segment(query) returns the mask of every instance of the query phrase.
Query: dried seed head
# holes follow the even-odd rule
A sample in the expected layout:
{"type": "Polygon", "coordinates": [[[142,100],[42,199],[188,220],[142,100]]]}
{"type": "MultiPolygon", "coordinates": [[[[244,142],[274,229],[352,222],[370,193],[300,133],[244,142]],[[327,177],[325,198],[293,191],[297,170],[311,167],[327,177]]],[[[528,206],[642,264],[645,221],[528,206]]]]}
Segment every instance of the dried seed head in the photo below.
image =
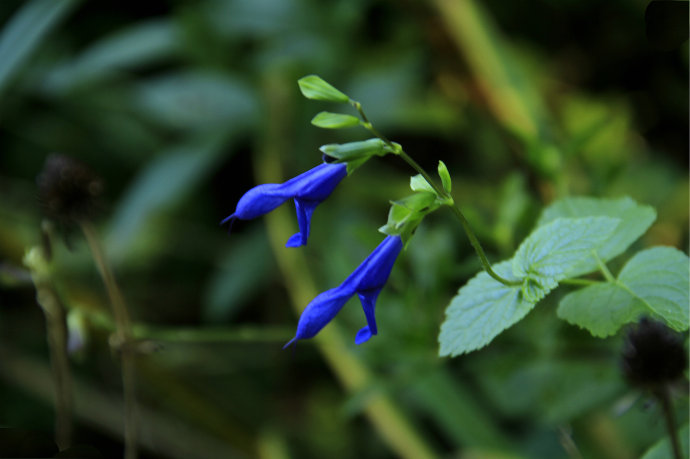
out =
{"type": "Polygon", "coordinates": [[[673,382],[681,378],[688,364],[688,357],[681,336],[667,327],[662,323],[644,317],[637,325],[628,332],[623,350],[623,370],[626,377],[632,385],[653,389],[665,384],[673,382]]]}
{"type": "Polygon", "coordinates": [[[98,199],[103,189],[102,181],[84,164],[68,156],[57,154],[51,154],[46,160],[43,168],[37,179],[39,194],[39,201],[46,216],[62,224],[74,223],[80,220],[92,218],[98,209],[99,205],[98,199]]]}

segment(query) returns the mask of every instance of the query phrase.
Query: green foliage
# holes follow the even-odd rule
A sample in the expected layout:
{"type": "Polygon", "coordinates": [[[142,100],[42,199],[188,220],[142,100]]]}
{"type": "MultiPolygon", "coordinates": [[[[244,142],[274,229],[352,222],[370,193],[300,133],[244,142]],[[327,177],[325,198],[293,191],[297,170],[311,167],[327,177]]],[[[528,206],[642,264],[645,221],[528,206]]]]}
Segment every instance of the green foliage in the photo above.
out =
{"type": "Polygon", "coordinates": [[[634,321],[644,314],[663,321],[671,328],[677,331],[686,331],[688,327],[688,306],[690,302],[688,280],[690,276],[690,262],[688,256],[676,249],[668,247],[655,247],[640,252],[628,261],[615,281],[592,285],[569,294],[561,300],[558,310],[558,315],[569,322],[589,330],[594,336],[603,337],[616,333],[622,325],[634,321]]]}
{"type": "MultiPolygon", "coordinates": [[[[672,447],[668,438],[662,438],[643,455],[641,459],[665,459],[673,457],[672,447]]],[[[687,457],[690,451],[690,426],[687,424],[678,429],[677,435],[679,439],[681,453],[683,457],[687,457]]]]}
{"type": "Polygon", "coordinates": [[[320,147],[320,151],[329,156],[336,159],[340,162],[347,162],[362,159],[367,159],[373,156],[383,156],[388,152],[385,144],[380,138],[373,138],[363,141],[359,141],[342,144],[328,144],[320,147]]]}
{"type": "Polygon", "coordinates": [[[587,217],[585,218],[558,218],[548,224],[539,227],[520,245],[513,260],[513,273],[516,277],[524,279],[529,287],[523,292],[529,301],[537,301],[547,294],[560,280],[586,273],[582,267],[591,265],[591,260],[595,260],[595,253],[610,237],[619,223],[619,219],[607,217],[587,217]],[[533,293],[530,287],[535,285],[540,287],[533,293]]]}
{"type": "Polygon", "coordinates": [[[452,189],[451,177],[446,165],[443,161],[439,161],[438,170],[438,174],[441,179],[443,187],[446,193],[450,194],[452,189]]]}
{"type": "Polygon", "coordinates": [[[298,84],[301,92],[308,99],[341,103],[345,103],[349,102],[349,97],[316,75],[308,75],[298,80],[298,84]]]}
{"type": "Polygon", "coordinates": [[[0,37],[0,93],[4,90],[10,80],[53,28],[57,26],[74,8],[80,2],[76,0],[66,0],[57,2],[49,0],[32,0],[24,4],[21,8],[3,28],[0,37]]]}
{"type": "MultiPolygon", "coordinates": [[[[530,311],[534,308],[535,303],[526,300],[521,293],[521,286],[507,286],[490,277],[486,272],[481,272],[463,286],[452,300],[446,311],[446,319],[442,325],[439,337],[440,347],[439,356],[455,356],[475,350],[485,346],[496,336],[504,330],[519,321],[530,311]]],[[[510,280],[517,280],[512,271],[512,261],[504,261],[493,266],[494,270],[501,276],[510,280]]]]}
{"type": "Polygon", "coordinates": [[[392,201],[386,225],[379,228],[379,231],[388,235],[400,235],[403,242],[406,246],[412,235],[425,216],[437,209],[441,204],[436,194],[425,191],[420,191],[414,194],[397,201],[392,201]]]}
{"type": "Polygon", "coordinates": [[[357,126],[360,124],[360,120],[356,117],[351,115],[327,112],[323,111],[314,116],[311,122],[314,126],[330,129],[338,129],[357,126]]]}
{"type": "Polygon", "coordinates": [[[520,245],[510,263],[512,270],[508,271],[505,261],[497,266],[496,272],[508,279],[522,280],[522,286],[504,286],[482,272],[461,289],[448,306],[439,337],[441,356],[454,356],[485,346],[499,333],[519,320],[561,282],[601,269],[608,282],[593,284],[564,296],[558,310],[559,317],[589,330],[594,336],[605,337],[616,333],[622,325],[634,321],[644,314],[663,320],[674,330],[683,331],[688,330],[688,292],[689,264],[687,255],[673,248],[658,247],[639,252],[624,267],[617,280],[611,279],[603,261],[620,254],[646,230],[657,215],[651,207],[639,205],[629,198],[614,200],[597,200],[593,198],[568,198],[551,204],[543,213],[538,226],[520,245]]]}
{"type": "MultiPolygon", "coordinates": [[[[649,228],[656,218],[656,212],[651,206],[643,205],[637,203],[629,197],[624,197],[617,199],[600,199],[588,197],[568,197],[553,203],[545,208],[537,224],[538,226],[542,226],[560,217],[568,217],[572,218],[605,216],[617,218],[621,220],[607,241],[601,246],[597,248],[597,255],[604,263],[622,253],[649,228]]],[[[589,258],[579,269],[579,274],[584,274],[598,268],[596,260],[589,258]]]]}

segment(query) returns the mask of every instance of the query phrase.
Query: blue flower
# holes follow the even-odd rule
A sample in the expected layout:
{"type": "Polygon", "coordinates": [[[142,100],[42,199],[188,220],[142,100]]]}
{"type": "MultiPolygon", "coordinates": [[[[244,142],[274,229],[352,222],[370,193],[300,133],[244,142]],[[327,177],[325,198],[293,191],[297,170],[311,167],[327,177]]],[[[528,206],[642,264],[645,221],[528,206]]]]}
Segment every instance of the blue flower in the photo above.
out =
{"type": "Polygon", "coordinates": [[[374,309],[377,297],[387,280],[397,257],[403,246],[400,236],[387,236],[384,240],[340,286],[326,291],[315,297],[304,310],[299,320],[295,337],[284,346],[284,349],[298,340],[312,338],[335,317],[349,299],[357,293],[359,297],[367,320],[367,325],[358,332],[354,342],[359,345],[369,340],[372,336],[377,334],[377,328],[374,309]]]}
{"type": "Polygon", "coordinates": [[[235,212],[223,220],[221,224],[238,219],[246,220],[256,218],[273,210],[289,199],[294,199],[299,227],[299,232],[289,238],[285,247],[295,247],[306,245],[309,234],[311,218],[315,208],[330,195],[339,182],[347,175],[347,165],[343,163],[324,163],[282,184],[262,184],[251,189],[242,196],[237,205],[235,212]]]}

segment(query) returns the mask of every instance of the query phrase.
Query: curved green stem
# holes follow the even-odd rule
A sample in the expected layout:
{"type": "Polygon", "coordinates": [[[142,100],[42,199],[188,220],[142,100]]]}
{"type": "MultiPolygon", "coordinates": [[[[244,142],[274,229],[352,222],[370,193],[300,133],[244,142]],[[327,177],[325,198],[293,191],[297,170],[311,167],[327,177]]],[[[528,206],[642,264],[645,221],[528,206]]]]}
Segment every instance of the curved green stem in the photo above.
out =
{"type": "Polygon", "coordinates": [[[398,155],[425,179],[434,190],[438,196],[442,198],[450,207],[453,212],[460,222],[472,246],[475,250],[485,271],[493,278],[499,282],[507,286],[517,286],[522,285],[522,280],[512,281],[506,279],[497,274],[492,268],[490,263],[479,241],[470,226],[466,218],[454,201],[451,195],[442,188],[438,186],[427,172],[410,156],[374,128],[366,116],[360,103],[351,99],[351,104],[356,108],[363,122],[363,126],[373,134],[382,140],[391,148],[399,151],[398,155]]]}
{"type": "Polygon", "coordinates": [[[124,442],[125,450],[124,455],[125,459],[137,459],[138,453],[136,391],[135,356],[132,346],[133,340],[131,328],[131,322],[124,297],[117,283],[113,272],[106,259],[105,252],[99,241],[96,231],[91,222],[86,220],[79,222],[97,268],[105,285],[111,304],[116,327],[115,337],[120,351],[122,374],[124,405],[124,442]]]}

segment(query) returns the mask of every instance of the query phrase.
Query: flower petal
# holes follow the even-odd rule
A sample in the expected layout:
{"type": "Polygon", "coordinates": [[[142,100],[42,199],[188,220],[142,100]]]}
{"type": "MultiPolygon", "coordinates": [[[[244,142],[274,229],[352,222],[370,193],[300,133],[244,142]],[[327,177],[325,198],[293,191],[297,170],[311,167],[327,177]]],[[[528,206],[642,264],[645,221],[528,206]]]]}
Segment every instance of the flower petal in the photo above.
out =
{"type": "Polygon", "coordinates": [[[368,327],[372,335],[377,335],[377,326],[375,316],[375,307],[376,301],[381,289],[371,290],[372,291],[359,292],[359,296],[365,315],[367,321],[368,327]]]}
{"type": "Polygon", "coordinates": [[[314,336],[335,317],[349,299],[356,293],[352,289],[345,288],[341,286],[323,292],[315,297],[303,311],[298,323],[296,335],[294,339],[287,343],[285,347],[298,340],[311,338],[314,336]]]}
{"type": "Polygon", "coordinates": [[[300,232],[290,237],[285,247],[296,247],[306,245],[310,231],[310,223],[312,215],[319,202],[317,202],[295,198],[294,200],[300,232]]]}
{"type": "Polygon", "coordinates": [[[245,220],[256,218],[273,210],[292,197],[291,195],[285,193],[280,184],[262,184],[251,189],[242,196],[237,205],[235,213],[228,218],[234,217],[245,220]]]}
{"type": "Polygon", "coordinates": [[[361,329],[358,332],[355,339],[355,344],[358,345],[362,344],[369,340],[372,336],[372,334],[368,326],[366,326],[361,329]]]}
{"type": "Polygon", "coordinates": [[[384,240],[344,282],[353,286],[356,291],[362,291],[382,288],[386,283],[397,257],[403,246],[400,236],[387,236],[384,240]]]}

